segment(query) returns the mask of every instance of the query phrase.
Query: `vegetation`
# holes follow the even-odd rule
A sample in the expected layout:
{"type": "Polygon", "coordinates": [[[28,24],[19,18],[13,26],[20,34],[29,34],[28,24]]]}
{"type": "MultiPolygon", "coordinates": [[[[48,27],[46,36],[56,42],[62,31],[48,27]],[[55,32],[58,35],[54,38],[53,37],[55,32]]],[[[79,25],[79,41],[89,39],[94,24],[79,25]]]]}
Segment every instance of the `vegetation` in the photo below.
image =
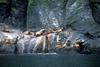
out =
{"type": "Polygon", "coordinates": [[[65,9],[67,4],[68,0],[62,0],[62,9],[65,9]]]}
{"type": "Polygon", "coordinates": [[[51,1],[49,0],[39,0],[40,3],[45,5],[49,6],[51,1]]]}
{"type": "Polygon", "coordinates": [[[47,6],[49,6],[51,1],[49,0],[29,0],[28,2],[28,6],[31,7],[32,6],[36,6],[38,4],[43,4],[47,6]]]}
{"type": "Polygon", "coordinates": [[[35,6],[37,4],[37,0],[29,0],[28,2],[28,6],[35,6]]]}
{"type": "Polygon", "coordinates": [[[7,3],[7,0],[0,0],[0,3],[7,3]]]}

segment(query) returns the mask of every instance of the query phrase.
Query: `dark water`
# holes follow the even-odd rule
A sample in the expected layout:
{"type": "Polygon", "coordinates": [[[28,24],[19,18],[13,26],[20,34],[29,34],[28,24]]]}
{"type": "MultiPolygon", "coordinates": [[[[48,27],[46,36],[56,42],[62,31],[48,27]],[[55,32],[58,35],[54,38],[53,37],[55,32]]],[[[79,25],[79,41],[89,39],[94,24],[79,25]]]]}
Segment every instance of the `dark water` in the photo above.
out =
{"type": "Polygon", "coordinates": [[[16,55],[11,54],[9,55],[0,55],[0,67],[100,67],[100,56],[98,55],[83,55],[77,54],[79,55],[75,54],[77,55],[67,54],[69,55],[61,54],[30,54],[16,55]]]}

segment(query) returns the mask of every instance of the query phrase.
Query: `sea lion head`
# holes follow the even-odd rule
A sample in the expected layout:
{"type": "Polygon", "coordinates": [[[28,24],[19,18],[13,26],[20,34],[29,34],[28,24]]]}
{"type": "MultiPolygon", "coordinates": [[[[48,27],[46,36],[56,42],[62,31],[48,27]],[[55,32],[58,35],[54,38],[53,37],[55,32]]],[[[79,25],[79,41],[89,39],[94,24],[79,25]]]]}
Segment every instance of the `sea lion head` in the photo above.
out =
{"type": "Polygon", "coordinates": [[[28,35],[32,35],[34,33],[30,31],[25,31],[24,34],[28,35]]]}

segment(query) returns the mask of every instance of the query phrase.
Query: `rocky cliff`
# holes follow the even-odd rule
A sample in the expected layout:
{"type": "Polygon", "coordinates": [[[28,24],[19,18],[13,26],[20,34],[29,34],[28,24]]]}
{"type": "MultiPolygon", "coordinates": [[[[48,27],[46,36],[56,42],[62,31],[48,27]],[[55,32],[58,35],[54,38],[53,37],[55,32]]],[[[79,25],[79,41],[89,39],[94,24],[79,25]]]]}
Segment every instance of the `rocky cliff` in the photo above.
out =
{"type": "Polygon", "coordinates": [[[80,33],[88,35],[93,35],[95,39],[93,40],[94,44],[97,43],[98,43],[99,46],[100,30],[100,1],[98,0],[0,0],[0,21],[1,25],[4,24],[11,26],[13,28],[15,28],[23,30],[30,30],[30,29],[34,31],[42,28],[47,28],[45,29],[52,28],[56,28],[67,27],[71,27],[74,31],[78,31],[80,33]]]}

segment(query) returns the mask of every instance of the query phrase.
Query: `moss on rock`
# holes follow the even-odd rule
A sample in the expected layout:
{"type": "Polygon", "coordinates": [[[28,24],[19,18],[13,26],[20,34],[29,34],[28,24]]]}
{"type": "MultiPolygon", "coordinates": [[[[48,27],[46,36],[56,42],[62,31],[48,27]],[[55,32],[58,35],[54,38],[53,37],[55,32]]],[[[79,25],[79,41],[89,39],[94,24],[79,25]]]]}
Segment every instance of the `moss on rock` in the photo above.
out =
{"type": "Polygon", "coordinates": [[[5,0],[0,0],[0,3],[7,3],[9,1],[5,0]]]}

